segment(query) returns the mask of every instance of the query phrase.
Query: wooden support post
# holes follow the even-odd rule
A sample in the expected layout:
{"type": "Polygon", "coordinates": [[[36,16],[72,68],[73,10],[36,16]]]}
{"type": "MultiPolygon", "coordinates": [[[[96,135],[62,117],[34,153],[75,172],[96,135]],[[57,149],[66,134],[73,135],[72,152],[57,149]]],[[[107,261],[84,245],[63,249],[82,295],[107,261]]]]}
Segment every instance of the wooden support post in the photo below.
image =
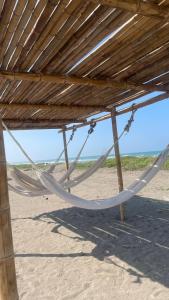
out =
{"type": "MultiPolygon", "coordinates": [[[[66,133],[67,132],[63,131],[63,136],[64,150],[65,157],[66,169],[67,171],[69,168],[69,161],[68,157],[67,144],[66,137],[66,133]]],[[[70,192],[70,188],[68,188],[68,192],[70,192]]],[[[67,179],[69,180],[69,176],[67,179]]]]}
{"type": "Polygon", "coordinates": [[[6,164],[4,144],[3,134],[3,130],[1,120],[0,123],[0,300],[19,300],[17,289],[16,277],[15,266],[14,255],[12,235],[11,222],[10,209],[8,191],[7,175],[6,164]]]}
{"type": "MultiPolygon", "coordinates": [[[[118,139],[118,134],[116,118],[116,111],[115,107],[113,112],[112,110],[112,125],[113,135],[115,146],[114,148],[115,152],[115,156],[117,167],[118,184],[119,188],[119,192],[121,192],[123,189],[123,180],[122,171],[120,155],[118,139]]],[[[125,215],[124,208],[124,207],[121,203],[120,208],[120,217],[122,222],[124,222],[125,215]]]]}

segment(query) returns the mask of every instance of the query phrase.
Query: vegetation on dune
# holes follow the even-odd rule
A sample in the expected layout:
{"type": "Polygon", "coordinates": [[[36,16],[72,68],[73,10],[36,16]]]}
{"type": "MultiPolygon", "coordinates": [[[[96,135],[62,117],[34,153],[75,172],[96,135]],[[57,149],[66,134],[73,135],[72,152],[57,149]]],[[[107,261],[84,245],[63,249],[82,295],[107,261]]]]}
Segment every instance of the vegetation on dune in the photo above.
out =
{"type": "MultiPolygon", "coordinates": [[[[140,170],[144,169],[144,168],[148,167],[154,162],[155,158],[153,157],[141,157],[127,156],[121,158],[122,166],[123,170],[129,171],[140,170]]],[[[95,163],[92,161],[88,161],[86,162],[79,162],[77,165],[77,169],[82,170],[87,168],[93,165],[95,163]]],[[[111,168],[117,167],[116,166],[116,162],[115,158],[110,159],[110,158],[106,160],[102,167],[111,168]]],[[[20,169],[26,170],[30,170],[31,168],[30,164],[21,164],[16,166],[20,169]]],[[[164,165],[162,169],[167,170],[169,170],[169,158],[164,165]]],[[[42,163],[37,165],[40,169],[46,169],[47,167],[47,165],[42,163]]]]}
{"type": "MultiPolygon", "coordinates": [[[[153,163],[154,159],[153,157],[143,157],[125,156],[127,157],[122,157],[121,160],[122,164],[122,168],[125,170],[131,170],[129,171],[135,170],[139,170],[143,169],[147,167],[153,163]]],[[[113,159],[107,159],[103,165],[102,167],[112,168],[116,167],[116,162],[115,158],[111,158],[113,159]]],[[[84,163],[79,163],[78,166],[79,169],[83,169],[92,165],[94,163],[92,162],[88,162],[84,163]]],[[[169,166],[168,164],[168,168],[169,170],[169,166]]]]}

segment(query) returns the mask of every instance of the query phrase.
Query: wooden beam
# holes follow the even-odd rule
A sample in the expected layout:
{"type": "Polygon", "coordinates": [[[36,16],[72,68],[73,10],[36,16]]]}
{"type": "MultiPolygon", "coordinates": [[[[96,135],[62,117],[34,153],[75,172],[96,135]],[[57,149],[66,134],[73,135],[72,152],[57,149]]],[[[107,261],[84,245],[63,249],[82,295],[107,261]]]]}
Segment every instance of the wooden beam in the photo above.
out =
{"type": "Polygon", "coordinates": [[[34,82],[47,82],[59,84],[69,84],[86,86],[90,86],[95,87],[99,89],[108,88],[116,88],[125,90],[128,89],[139,91],[148,91],[152,92],[157,91],[161,91],[165,92],[165,90],[158,86],[149,84],[145,84],[137,83],[126,81],[122,81],[118,82],[114,80],[108,79],[104,80],[100,79],[93,79],[85,77],[79,77],[63,75],[53,74],[31,73],[18,72],[14,72],[0,71],[0,79],[17,80],[22,80],[34,82]]]}
{"type": "Polygon", "coordinates": [[[107,115],[100,117],[92,119],[88,121],[86,121],[80,124],[73,126],[66,127],[62,130],[60,130],[59,133],[62,133],[63,131],[63,130],[66,131],[73,130],[75,126],[76,129],[89,125],[93,122],[100,122],[108,119],[111,118],[111,114],[107,114],[107,115]]]}
{"type": "MultiPolygon", "coordinates": [[[[111,115],[112,125],[113,134],[114,144],[115,156],[117,168],[118,184],[119,188],[119,192],[123,191],[123,181],[122,170],[120,154],[118,138],[118,134],[116,118],[116,109],[114,108],[111,115]]],[[[124,221],[125,215],[124,208],[124,207],[121,203],[120,208],[120,218],[123,223],[124,221]]]]}
{"type": "Polygon", "coordinates": [[[3,134],[3,130],[1,120],[0,123],[0,179],[0,300],[17,300],[19,299],[17,290],[16,275],[14,257],[13,242],[12,238],[11,221],[10,208],[8,192],[7,174],[6,165],[3,134]]]}
{"type": "Polygon", "coordinates": [[[63,130],[63,127],[62,126],[50,125],[43,125],[45,124],[38,125],[34,125],[26,124],[23,126],[20,125],[22,124],[11,124],[11,126],[7,124],[8,125],[8,129],[15,131],[22,130],[43,130],[43,129],[45,130],[56,129],[58,130],[62,128],[63,130]]]}
{"type": "Polygon", "coordinates": [[[3,119],[4,122],[9,124],[10,123],[24,123],[22,124],[28,123],[33,125],[36,124],[34,125],[43,124],[41,123],[46,124],[50,124],[48,125],[57,124],[62,125],[70,123],[80,123],[85,122],[85,119],[78,120],[74,119],[14,119],[16,118],[11,119],[7,118],[8,119],[4,118],[3,119]]]}
{"type": "Polygon", "coordinates": [[[166,100],[168,97],[169,99],[168,94],[165,93],[165,94],[160,95],[146,101],[136,104],[132,105],[132,106],[130,105],[129,107],[116,111],[116,115],[120,115],[131,111],[137,109],[142,108],[148,106],[152,104],[154,104],[160,101],[165,100],[166,100]]]}
{"type": "Polygon", "coordinates": [[[133,0],[91,0],[92,2],[97,3],[102,5],[106,5],[114,8],[118,8],[119,9],[128,11],[135,14],[139,14],[144,16],[153,17],[161,19],[163,19],[167,17],[169,11],[168,9],[169,7],[160,6],[156,4],[150,3],[145,1],[133,0]]]}
{"type": "Polygon", "coordinates": [[[69,113],[78,114],[82,114],[90,112],[99,111],[111,111],[101,105],[83,105],[85,106],[79,105],[70,105],[72,106],[64,105],[59,105],[49,104],[51,105],[45,104],[35,104],[21,103],[23,104],[14,103],[8,104],[10,103],[0,103],[0,109],[9,109],[14,111],[15,110],[32,110],[39,111],[37,110],[50,111],[55,112],[61,115],[64,113],[66,114],[69,113]]]}

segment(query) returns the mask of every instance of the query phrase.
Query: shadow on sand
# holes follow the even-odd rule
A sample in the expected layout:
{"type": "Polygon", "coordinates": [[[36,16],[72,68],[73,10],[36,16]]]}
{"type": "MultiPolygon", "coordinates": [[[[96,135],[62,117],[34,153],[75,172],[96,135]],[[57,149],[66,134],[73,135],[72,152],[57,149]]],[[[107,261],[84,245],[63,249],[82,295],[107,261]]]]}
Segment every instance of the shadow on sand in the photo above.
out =
{"type": "Polygon", "coordinates": [[[62,234],[60,231],[61,227],[68,229],[78,235],[69,238],[81,241],[90,241],[96,245],[91,253],[50,254],[40,254],[36,253],[24,254],[16,254],[16,257],[65,257],[92,256],[99,260],[115,265],[123,269],[131,275],[135,277],[135,282],[141,282],[141,278],[149,278],[153,281],[156,281],[169,288],[169,202],[149,198],[137,197],[128,202],[126,210],[127,218],[124,224],[120,222],[118,208],[109,209],[102,211],[90,211],[73,207],[69,208],[42,214],[33,219],[36,220],[49,222],[54,224],[52,231],[57,234],[62,234]],[[125,268],[113,260],[113,257],[117,257],[121,260],[126,262],[132,267],[125,268]],[[132,268],[136,270],[135,272],[132,268]]]}

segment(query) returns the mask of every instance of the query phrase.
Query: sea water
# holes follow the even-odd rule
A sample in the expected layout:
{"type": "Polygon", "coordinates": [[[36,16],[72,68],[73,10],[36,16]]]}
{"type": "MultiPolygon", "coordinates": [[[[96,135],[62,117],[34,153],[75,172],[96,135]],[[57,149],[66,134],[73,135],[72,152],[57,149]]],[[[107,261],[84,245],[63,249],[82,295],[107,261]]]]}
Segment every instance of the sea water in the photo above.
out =
{"type": "MultiPolygon", "coordinates": [[[[150,151],[148,152],[144,152],[126,153],[122,153],[121,156],[123,157],[127,156],[142,157],[157,157],[160,153],[160,151],[150,151]]],[[[96,161],[100,156],[101,155],[96,155],[94,156],[82,156],[79,160],[79,162],[84,163],[88,161],[96,161]]],[[[34,162],[37,164],[50,164],[55,163],[56,159],[50,159],[48,160],[38,160],[34,162]]],[[[69,157],[69,162],[74,161],[75,157],[69,157]]],[[[28,164],[28,162],[24,161],[26,162],[19,162],[15,164],[28,164]]],[[[66,161],[63,158],[58,162],[61,163],[66,161]]],[[[110,158],[114,158],[114,155],[111,155],[107,157],[110,158]]]]}

